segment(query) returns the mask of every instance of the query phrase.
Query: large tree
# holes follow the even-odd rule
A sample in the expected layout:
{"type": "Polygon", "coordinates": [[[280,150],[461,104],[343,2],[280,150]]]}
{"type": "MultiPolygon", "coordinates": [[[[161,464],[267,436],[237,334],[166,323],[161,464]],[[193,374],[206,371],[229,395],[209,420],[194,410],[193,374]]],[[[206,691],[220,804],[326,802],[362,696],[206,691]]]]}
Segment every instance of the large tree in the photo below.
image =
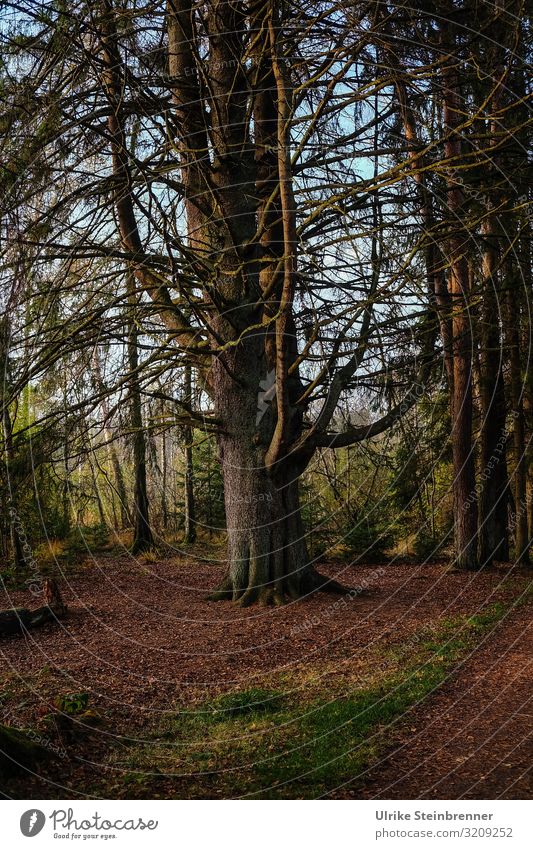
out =
{"type": "MultiPolygon", "coordinates": [[[[471,326],[473,296],[469,197],[464,175],[480,163],[465,138],[464,103],[470,103],[461,72],[471,62],[455,3],[443,3],[440,9],[376,3],[81,0],[74,9],[58,1],[45,14],[22,2],[9,44],[19,76],[10,88],[7,113],[11,132],[11,155],[4,181],[14,208],[48,188],[40,208],[20,238],[42,248],[38,255],[73,322],[57,349],[89,339],[95,326],[116,343],[120,318],[135,305],[155,343],[142,361],[131,357],[125,381],[138,399],[140,372],[146,365],[187,375],[194,368],[196,379],[195,407],[187,390],[181,396],[181,425],[201,426],[216,436],[223,473],[229,547],[227,576],[214,595],[244,605],[340,587],[321,577],[310,562],[300,510],[299,479],[321,448],[339,449],[381,434],[416,403],[431,375],[437,380],[442,355],[451,396],[457,561],[470,569],[478,565],[471,326]],[[65,267],[84,263],[80,292],[96,267],[108,269],[85,297],[65,286],[65,267]],[[359,422],[345,422],[342,404],[350,397],[366,410],[359,422]],[[38,124],[30,133],[27,104],[37,106],[38,124]],[[21,157],[14,149],[22,139],[28,143],[21,157]]],[[[485,253],[483,284],[487,292],[495,271],[488,247],[485,253]]],[[[31,367],[38,375],[54,353],[43,348],[31,367]]]]}
{"type": "MultiPolygon", "coordinates": [[[[165,114],[170,177],[162,180],[183,202],[182,232],[164,216],[160,233],[176,267],[171,289],[167,276],[156,271],[138,221],[146,215],[135,188],[138,165],[131,156],[127,117],[132,64],[128,65],[121,29],[119,9],[109,2],[102,3],[100,16],[94,16],[94,62],[101,65],[109,113],[107,123],[113,166],[115,207],[121,242],[140,287],[151,296],[177,350],[195,364],[210,399],[223,470],[229,547],[229,573],[214,597],[230,597],[244,605],[259,599],[277,601],[337,585],[320,577],[309,562],[300,512],[298,481],[319,446],[344,446],[382,431],[415,400],[409,394],[376,423],[337,433],[331,429],[341,395],[352,387],[372,337],[387,320],[378,320],[373,306],[390,295],[389,282],[381,292],[375,233],[362,275],[350,272],[348,258],[355,245],[349,228],[360,228],[370,207],[370,226],[376,226],[376,197],[382,177],[376,168],[360,181],[352,171],[344,187],[328,160],[378,120],[370,110],[359,132],[347,121],[350,108],[358,99],[351,74],[373,61],[362,22],[339,6],[328,10],[329,27],[341,16],[340,35],[315,18],[316,33],[303,13],[295,23],[282,4],[209,3],[199,7],[169,0],[161,35],[168,71],[164,81],[168,98],[165,114]],[[319,278],[312,280],[310,265],[316,263],[319,278]],[[332,139],[326,129],[331,123],[335,128],[332,139]],[[329,172],[330,185],[319,185],[329,172]],[[313,157],[307,153],[313,139],[313,157]]],[[[424,329],[427,352],[433,337],[430,326],[424,329]]],[[[378,78],[374,84],[376,96],[386,83],[378,78]]],[[[154,204],[163,189],[150,187],[154,204]]],[[[161,92],[154,101],[161,108],[161,92]]]]}

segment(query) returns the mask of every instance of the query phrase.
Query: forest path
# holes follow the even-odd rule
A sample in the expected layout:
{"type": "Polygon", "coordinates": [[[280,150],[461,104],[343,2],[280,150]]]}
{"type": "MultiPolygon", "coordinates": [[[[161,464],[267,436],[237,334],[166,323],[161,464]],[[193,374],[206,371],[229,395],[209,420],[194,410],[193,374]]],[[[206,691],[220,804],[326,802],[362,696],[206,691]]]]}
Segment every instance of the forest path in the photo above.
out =
{"type": "Polygon", "coordinates": [[[458,669],[438,693],[406,716],[392,751],[368,772],[363,790],[341,791],[333,795],[337,798],[435,799],[484,798],[524,799],[533,797],[532,765],[533,761],[533,690],[531,683],[533,656],[533,634],[531,608],[526,606],[513,611],[458,669]]]}

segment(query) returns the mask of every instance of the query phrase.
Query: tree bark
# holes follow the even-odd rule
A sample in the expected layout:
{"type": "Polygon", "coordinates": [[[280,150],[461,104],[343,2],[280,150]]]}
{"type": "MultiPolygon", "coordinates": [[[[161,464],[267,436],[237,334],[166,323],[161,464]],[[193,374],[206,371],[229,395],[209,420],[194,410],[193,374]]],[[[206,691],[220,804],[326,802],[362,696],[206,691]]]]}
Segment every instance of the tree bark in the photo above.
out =
{"type": "Polygon", "coordinates": [[[468,234],[462,229],[463,208],[463,191],[460,183],[457,169],[461,162],[462,147],[460,138],[461,108],[458,77],[454,65],[459,60],[454,56],[443,67],[444,100],[445,154],[448,162],[447,185],[447,200],[450,217],[451,234],[448,241],[450,290],[452,306],[452,331],[453,381],[451,397],[455,553],[455,561],[458,568],[472,570],[479,568],[477,550],[477,500],[474,457],[472,438],[472,343],[468,263],[466,257],[468,234]]]}
{"type": "Polygon", "coordinates": [[[318,589],[336,592],[346,591],[338,583],[318,575],[309,560],[300,508],[298,482],[304,467],[288,459],[274,470],[265,463],[265,435],[271,433],[270,413],[261,404],[261,383],[264,375],[265,349],[263,336],[257,335],[238,348],[230,350],[215,369],[214,384],[217,416],[225,422],[224,433],[219,436],[218,443],[224,479],[224,492],[228,539],[228,572],[221,586],[210,598],[214,600],[229,598],[244,607],[255,602],[281,604],[287,598],[298,598],[318,589]],[[233,381],[232,374],[239,374],[238,384],[233,381]]]}
{"type": "Polygon", "coordinates": [[[513,422],[513,460],[514,470],[512,478],[514,501],[514,512],[512,524],[514,529],[514,554],[515,562],[528,565],[530,561],[529,552],[527,482],[527,463],[524,408],[523,401],[524,394],[520,342],[520,325],[521,321],[520,306],[519,275],[511,268],[506,296],[505,322],[506,326],[506,342],[509,352],[510,382],[510,394],[513,422]]]}
{"type": "MultiPolygon", "coordinates": [[[[103,378],[98,348],[95,348],[93,360],[94,366],[94,374],[98,392],[102,395],[101,408],[103,417],[104,435],[108,448],[108,452],[115,480],[115,487],[119,502],[120,516],[120,528],[125,529],[130,523],[130,519],[127,502],[126,486],[122,469],[116,448],[110,424],[110,412],[106,390],[103,378]]],[[[115,517],[115,526],[117,525],[116,516],[115,517]]],[[[114,510],[114,498],[112,501],[114,510]]]]}
{"type": "Polygon", "coordinates": [[[128,272],[128,344],[129,388],[131,416],[131,425],[133,433],[134,493],[134,531],[132,549],[133,553],[138,553],[152,548],[154,543],[149,517],[149,504],[147,486],[146,463],[146,447],[142,413],[142,404],[138,372],[138,346],[137,339],[135,277],[128,272]]]}
{"type": "MultiPolygon", "coordinates": [[[[194,493],[194,478],[192,448],[193,434],[193,429],[188,426],[184,428],[184,443],[185,463],[184,486],[184,544],[193,544],[196,540],[196,523],[194,493]]],[[[184,402],[190,407],[192,399],[192,377],[190,365],[186,365],[184,376],[184,402]]]]}
{"type": "Polygon", "coordinates": [[[503,96],[502,82],[505,78],[505,55],[508,40],[515,37],[503,21],[504,4],[498,0],[491,12],[484,57],[488,73],[486,79],[479,82],[479,101],[489,109],[490,118],[486,121],[480,107],[481,129],[488,137],[488,160],[486,164],[486,212],[481,229],[483,248],[481,289],[480,374],[480,395],[481,417],[480,433],[481,451],[481,483],[479,501],[479,554],[481,564],[490,566],[493,559],[507,561],[509,557],[507,512],[509,495],[506,455],[507,442],[505,385],[503,371],[503,351],[501,331],[501,256],[504,246],[502,225],[509,214],[509,204],[505,189],[501,189],[501,176],[506,167],[501,147],[502,129],[501,113],[503,96]]]}
{"type": "Polygon", "coordinates": [[[481,453],[481,469],[479,499],[479,558],[482,566],[490,566],[493,560],[504,561],[509,560],[508,529],[507,525],[508,481],[506,459],[507,450],[506,408],[499,315],[499,300],[500,290],[497,271],[497,236],[495,220],[490,216],[484,221],[483,232],[485,243],[483,261],[483,275],[481,296],[480,371],[480,395],[481,417],[480,433],[481,453]]]}

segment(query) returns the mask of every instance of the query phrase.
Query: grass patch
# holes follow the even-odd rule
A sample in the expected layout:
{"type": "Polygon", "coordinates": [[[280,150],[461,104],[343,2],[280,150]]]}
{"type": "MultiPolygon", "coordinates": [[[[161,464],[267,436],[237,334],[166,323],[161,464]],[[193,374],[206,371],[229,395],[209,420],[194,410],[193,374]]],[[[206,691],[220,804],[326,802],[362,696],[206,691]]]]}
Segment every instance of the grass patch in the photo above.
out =
{"type": "Polygon", "coordinates": [[[212,701],[208,707],[207,715],[217,722],[222,722],[236,718],[247,718],[269,714],[279,711],[283,703],[283,696],[280,692],[255,688],[250,688],[243,691],[225,694],[212,701]]]}
{"type": "MultiPolygon", "coordinates": [[[[155,729],[151,740],[145,744],[132,746],[113,765],[135,775],[144,774],[150,780],[168,780],[167,792],[169,796],[192,798],[232,798],[245,796],[256,798],[316,798],[346,782],[354,782],[394,739],[396,723],[403,720],[406,712],[443,684],[454,667],[509,610],[509,605],[493,604],[478,614],[442,620],[436,627],[423,629],[411,640],[383,651],[370,653],[365,664],[340,695],[323,687],[317,692],[303,685],[296,685],[293,696],[274,689],[252,688],[222,695],[201,705],[197,709],[171,716],[164,725],[155,729]]],[[[292,682],[284,680],[289,690],[292,682]]]]}

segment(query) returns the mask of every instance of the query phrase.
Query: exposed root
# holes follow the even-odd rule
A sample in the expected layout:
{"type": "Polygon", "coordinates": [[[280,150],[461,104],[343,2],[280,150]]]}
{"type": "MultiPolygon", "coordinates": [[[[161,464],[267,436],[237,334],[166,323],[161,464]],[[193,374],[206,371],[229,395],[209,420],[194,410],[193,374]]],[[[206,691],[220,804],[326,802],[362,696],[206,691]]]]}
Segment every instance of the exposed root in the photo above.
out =
{"type": "Polygon", "coordinates": [[[286,602],[285,596],[281,590],[278,588],[274,590],[273,597],[273,604],[276,606],[283,606],[286,602]]]}
{"type": "Polygon", "coordinates": [[[339,595],[345,595],[349,593],[349,589],[337,581],[319,573],[313,569],[306,572],[302,579],[296,581],[293,575],[282,581],[276,581],[275,585],[255,585],[245,588],[234,588],[230,575],[228,574],[218,588],[205,597],[209,601],[215,601],[232,600],[237,607],[246,608],[256,603],[265,606],[282,606],[291,600],[295,601],[307,597],[315,592],[322,592],[339,595]]]}
{"type": "Polygon", "coordinates": [[[236,600],[235,604],[241,608],[245,608],[250,606],[259,600],[261,588],[257,587],[250,587],[236,600]]]}
{"type": "Polygon", "coordinates": [[[215,602],[225,600],[231,600],[233,597],[233,587],[231,579],[228,574],[218,588],[206,596],[205,600],[215,602]]]}

